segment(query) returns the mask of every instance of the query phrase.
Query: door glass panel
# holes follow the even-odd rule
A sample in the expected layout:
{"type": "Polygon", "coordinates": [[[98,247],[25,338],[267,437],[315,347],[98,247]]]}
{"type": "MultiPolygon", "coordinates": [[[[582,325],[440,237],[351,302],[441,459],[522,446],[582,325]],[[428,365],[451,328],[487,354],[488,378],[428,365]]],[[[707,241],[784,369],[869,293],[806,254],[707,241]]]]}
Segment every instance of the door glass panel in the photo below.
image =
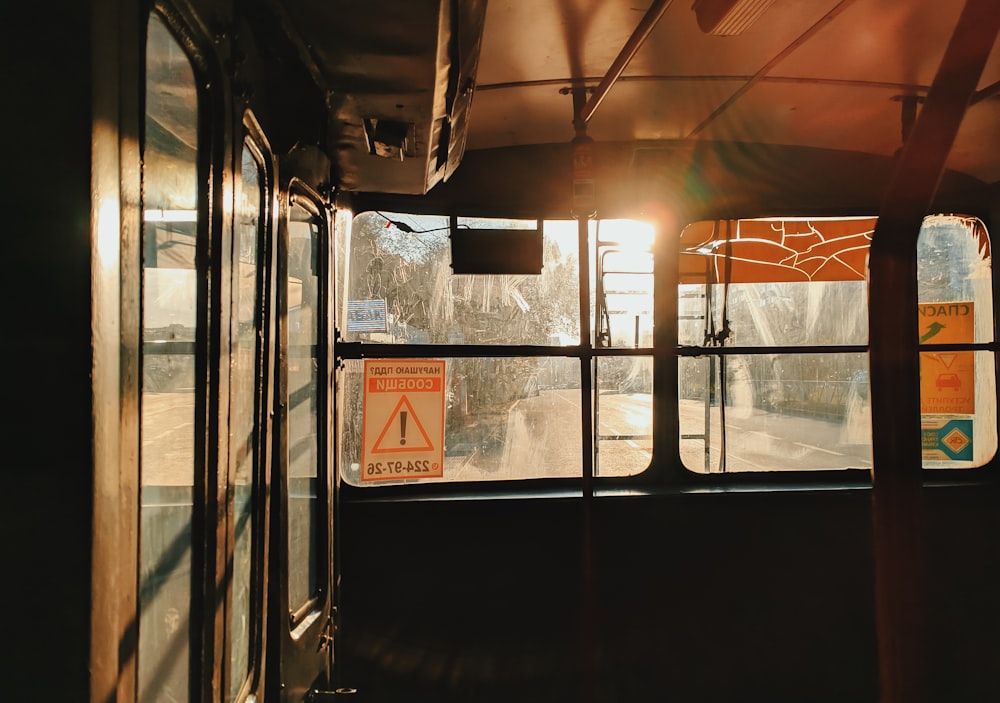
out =
{"type": "Polygon", "coordinates": [[[197,306],[196,246],[197,220],[197,90],[192,69],[186,55],[156,14],[149,19],[146,61],[146,111],[143,153],[142,370],[141,411],[141,480],[139,586],[138,701],[190,701],[189,654],[195,628],[191,622],[192,581],[191,577],[193,492],[195,477],[195,442],[197,306]]]}
{"type": "Polygon", "coordinates": [[[231,491],[230,515],[233,522],[233,556],[230,609],[230,700],[234,700],[250,673],[253,606],[253,590],[254,558],[258,553],[254,520],[255,479],[259,474],[258,465],[259,449],[257,443],[261,393],[261,316],[258,250],[262,232],[261,205],[262,199],[260,167],[248,145],[244,145],[237,194],[234,234],[233,291],[234,297],[231,365],[230,453],[232,457],[234,482],[231,491]]]}
{"type": "Polygon", "coordinates": [[[321,452],[319,367],[320,363],[320,265],[318,247],[322,230],[320,220],[301,205],[293,203],[289,209],[287,263],[287,314],[288,530],[287,534],[289,606],[295,612],[317,594],[320,584],[319,544],[318,521],[320,517],[318,498],[321,452]]]}

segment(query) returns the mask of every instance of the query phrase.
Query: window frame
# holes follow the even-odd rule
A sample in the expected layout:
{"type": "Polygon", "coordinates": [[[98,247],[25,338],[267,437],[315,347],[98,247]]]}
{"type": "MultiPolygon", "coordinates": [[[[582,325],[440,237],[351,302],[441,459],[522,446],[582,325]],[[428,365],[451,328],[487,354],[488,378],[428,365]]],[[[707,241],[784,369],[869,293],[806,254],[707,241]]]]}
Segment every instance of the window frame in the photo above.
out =
{"type": "MultiPolygon", "coordinates": [[[[341,387],[343,363],[347,360],[409,358],[514,358],[519,357],[577,359],[580,364],[581,425],[583,438],[580,460],[581,471],[572,477],[539,477],[482,481],[438,481],[423,483],[378,485],[378,490],[370,492],[371,497],[383,497],[427,494],[460,495],[478,491],[479,487],[490,485],[489,493],[535,491],[550,492],[579,491],[580,486],[593,481],[595,456],[593,446],[598,440],[594,396],[594,369],[598,359],[621,357],[655,357],[654,345],[636,347],[595,345],[597,302],[591,300],[591,268],[595,266],[595,253],[603,247],[611,250],[616,243],[609,240],[599,240],[600,231],[595,219],[502,217],[487,215],[468,215],[486,219],[536,219],[540,229],[546,220],[572,222],[577,231],[578,259],[577,273],[581,308],[578,313],[580,334],[579,343],[572,345],[375,343],[344,340],[342,332],[338,327],[334,352],[339,373],[334,385],[341,387]],[[591,402],[582,402],[589,397],[591,402]]],[[[361,494],[372,486],[350,484],[343,480],[341,489],[348,498],[361,494]]],[[[455,224],[464,214],[443,215],[438,212],[406,208],[406,214],[448,217],[455,224]]],[[[364,212],[399,212],[391,208],[366,207],[352,212],[346,226],[364,212]]],[[[654,462],[652,454],[645,467],[631,476],[601,478],[601,480],[627,480],[646,474],[654,462]]],[[[338,426],[335,453],[339,464],[341,432],[338,426]]],[[[346,264],[337,269],[337,276],[347,276],[346,264]]],[[[655,256],[652,251],[654,271],[651,275],[656,286],[655,256]]],[[[343,409],[338,407],[338,416],[344,417],[343,409]]],[[[349,246],[342,255],[350,257],[349,246]]],[[[340,303],[346,307],[347,294],[340,303]]],[[[342,284],[339,279],[336,284],[339,291],[342,284]]],[[[347,318],[341,309],[341,319],[347,318]]],[[[655,429],[655,409],[652,422],[655,429]]],[[[655,294],[653,300],[655,320],[655,294]]]]}
{"type": "MultiPolygon", "coordinates": [[[[790,481],[796,483],[830,482],[856,486],[855,478],[860,478],[863,485],[870,485],[871,466],[815,470],[772,470],[701,473],[685,467],[678,453],[678,461],[686,472],[702,477],[719,476],[707,479],[727,486],[729,482],[739,484],[745,477],[750,484],[760,481],[765,483],[790,481]],[[834,479],[845,474],[851,476],[840,482],[834,479]],[[751,478],[759,475],[770,476],[771,478],[751,478]],[[721,477],[729,475],[741,477],[728,479],[721,477]]],[[[832,353],[862,353],[868,356],[870,348],[866,335],[865,343],[793,345],[789,344],[736,346],[706,344],[677,346],[679,358],[710,358],[723,359],[730,356],[751,355],[802,355],[832,353]]],[[[994,318],[993,341],[962,343],[918,344],[919,354],[937,351],[962,351],[993,352],[995,368],[997,363],[996,354],[998,347],[995,332],[996,322],[994,318]]],[[[981,472],[996,462],[998,449],[994,448],[994,453],[979,466],[961,467],[928,466],[922,469],[932,481],[944,475],[936,472],[948,472],[949,479],[959,473],[981,472]]],[[[990,242],[987,222],[981,217],[962,214],[938,214],[932,213],[923,218],[924,223],[935,217],[946,216],[977,219],[984,227],[980,234],[968,233],[972,237],[985,236],[990,242]]],[[[742,218],[746,220],[799,220],[811,218],[794,217],[742,218]]],[[[995,295],[997,282],[991,259],[987,256],[992,281],[991,292],[995,295]]],[[[853,217],[844,218],[817,216],[813,220],[830,219],[860,219],[853,217]]],[[[677,289],[681,284],[680,266],[677,266],[677,289]]],[[[872,219],[874,228],[878,216],[869,216],[861,219],[872,219]]],[[[997,401],[994,397],[994,418],[996,415],[997,401]]],[[[734,219],[726,221],[732,224],[742,220],[734,219]]],[[[995,296],[989,304],[995,307],[995,296]]],[[[724,285],[725,281],[718,281],[717,285],[724,285]]],[[[997,377],[994,370],[994,385],[997,377]]],[[[679,246],[676,255],[680,256],[679,246]]]]}

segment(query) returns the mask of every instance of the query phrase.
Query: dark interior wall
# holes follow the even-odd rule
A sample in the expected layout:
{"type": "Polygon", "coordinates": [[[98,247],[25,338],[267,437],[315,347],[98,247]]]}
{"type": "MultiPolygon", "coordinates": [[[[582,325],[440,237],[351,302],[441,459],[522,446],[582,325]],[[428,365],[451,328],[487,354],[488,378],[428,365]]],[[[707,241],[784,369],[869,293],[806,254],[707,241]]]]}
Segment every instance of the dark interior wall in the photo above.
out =
{"type": "MultiPolygon", "coordinates": [[[[343,684],[358,688],[364,702],[405,700],[466,701],[879,701],[870,491],[846,491],[702,494],[597,498],[593,513],[592,581],[584,579],[583,520],[579,500],[559,499],[349,503],[341,506],[342,626],[337,654],[343,684]]],[[[1000,606],[995,595],[1000,588],[999,516],[996,490],[966,487],[926,490],[927,552],[928,688],[932,701],[982,701],[1000,698],[1000,606]]]]}
{"type": "MultiPolygon", "coordinates": [[[[666,210],[686,222],[704,219],[778,216],[876,215],[896,164],[892,158],[849,152],[768,144],[662,141],[627,143],[598,143],[595,147],[595,188],[598,218],[654,217],[666,210]]],[[[571,217],[572,159],[570,144],[548,144],[468,152],[453,176],[422,196],[357,193],[358,210],[370,207],[406,212],[426,212],[559,218],[571,217]]],[[[942,178],[933,209],[938,212],[962,212],[989,219],[983,204],[989,202],[987,184],[962,174],[946,172],[942,178]]]]}
{"type": "Polygon", "coordinates": [[[593,513],[592,581],[584,579],[583,520],[579,501],[550,499],[345,504],[341,512],[342,624],[339,657],[344,683],[359,688],[365,700],[518,701],[584,700],[588,690],[600,701],[675,700],[785,700],[876,701],[877,682],[869,492],[851,492],[642,496],[597,499],[593,513]]]}
{"type": "Polygon", "coordinates": [[[977,701],[1000,700],[1000,537],[1000,487],[986,486],[941,488],[924,492],[927,534],[927,644],[929,701],[977,701]]]}
{"type": "Polygon", "coordinates": [[[342,622],[338,656],[341,683],[358,688],[366,701],[428,700],[433,701],[561,700],[578,679],[581,599],[578,585],[582,564],[579,536],[580,506],[568,501],[509,501],[497,502],[445,502],[341,505],[342,622]]]}
{"type": "Polygon", "coordinates": [[[869,496],[866,491],[819,493],[760,493],[678,496],[614,501],[598,507],[598,570],[601,641],[608,700],[656,700],[666,692],[682,700],[715,701],[754,700],[877,701],[869,496]]]}
{"type": "Polygon", "coordinates": [[[3,489],[0,510],[2,518],[5,609],[3,624],[8,646],[4,659],[4,698],[21,701],[88,700],[92,473],[90,355],[90,125],[91,3],[60,3],[48,10],[60,20],[46,24],[44,50],[35,31],[11,31],[4,41],[6,89],[10,98],[0,118],[5,139],[4,152],[4,330],[2,334],[4,419],[3,489]]]}
{"type": "Polygon", "coordinates": [[[318,147],[332,155],[334,149],[326,140],[330,117],[327,113],[326,99],[303,64],[299,49],[290,41],[287,32],[293,32],[276,3],[253,0],[238,5],[237,10],[242,13],[234,39],[234,44],[240,59],[234,81],[234,88],[239,103],[252,111],[268,140],[270,148],[276,156],[289,153],[296,147],[318,147]]]}

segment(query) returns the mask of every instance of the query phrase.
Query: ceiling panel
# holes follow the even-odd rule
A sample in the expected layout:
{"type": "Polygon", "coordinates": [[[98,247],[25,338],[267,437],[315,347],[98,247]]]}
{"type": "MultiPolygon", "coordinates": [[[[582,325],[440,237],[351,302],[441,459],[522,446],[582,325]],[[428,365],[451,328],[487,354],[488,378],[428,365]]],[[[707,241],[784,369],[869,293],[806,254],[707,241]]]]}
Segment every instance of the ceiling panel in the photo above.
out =
{"type": "Polygon", "coordinates": [[[844,80],[913,84],[928,86],[932,82],[961,10],[962,3],[931,0],[858,0],[853,2],[827,26],[774,67],[770,75],[830,78],[844,80]]]}
{"type": "Polygon", "coordinates": [[[643,0],[565,0],[540,2],[536,0],[489,0],[487,10],[477,84],[484,85],[502,83],[603,75],[645,13],[648,3],[643,0]]]}
{"type": "Polygon", "coordinates": [[[989,183],[1000,181],[1000,104],[1000,100],[994,99],[976,104],[967,111],[946,165],[949,168],[968,173],[989,183]]]}
{"type": "MultiPolygon", "coordinates": [[[[591,119],[587,132],[590,137],[602,141],[665,139],[669,140],[682,139],[743,84],[735,81],[651,80],[623,80],[614,85],[591,119]]],[[[561,93],[558,84],[479,91],[476,95],[471,119],[474,126],[468,148],[473,149],[530,143],[569,142],[574,136],[571,96],[561,93]]]]}
{"type": "Polygon", "coordinates": [[[839,5],[838,0],[778,0],[743,34],[736,36],[720,36],[705,34],[698,27],[691,0],[676,0],[670,6],[626,70],[626,74],[637,75],[722,76],[751,76],[758,72],[775,57],[795,42],[839,5]]]}
{"type": "Polygon", "coordinates": [[[805,84],[761,81],[757,83],[699,134],[698,138],[758,142],[861,151],[889,156],[902,145],[900,104],[892,99],[896,92],[892,89],[873,87],[860,90],[855,86],[836,84],[805,84]]]}

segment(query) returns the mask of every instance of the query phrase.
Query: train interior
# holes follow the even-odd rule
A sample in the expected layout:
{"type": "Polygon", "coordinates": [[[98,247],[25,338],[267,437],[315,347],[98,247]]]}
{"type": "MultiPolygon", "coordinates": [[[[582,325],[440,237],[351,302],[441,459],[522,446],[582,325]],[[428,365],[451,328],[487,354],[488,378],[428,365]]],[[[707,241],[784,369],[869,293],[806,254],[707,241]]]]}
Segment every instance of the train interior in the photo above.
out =
{"type": "Polygon", "coordinates": [[[1000,19],[995,0],[299,0],[97,0],[51,6],[44,33],[11,32],[6,47],[13,101],[4,114],[14,257],[6,279],[10,311],[5,556],[12,593],[7,660],[12,700],[106,703],[271,703],[767,701],[976,702],[1000,699],[1000,486],[996,320],[990,235],[1000,218],[1000,19]]]}

